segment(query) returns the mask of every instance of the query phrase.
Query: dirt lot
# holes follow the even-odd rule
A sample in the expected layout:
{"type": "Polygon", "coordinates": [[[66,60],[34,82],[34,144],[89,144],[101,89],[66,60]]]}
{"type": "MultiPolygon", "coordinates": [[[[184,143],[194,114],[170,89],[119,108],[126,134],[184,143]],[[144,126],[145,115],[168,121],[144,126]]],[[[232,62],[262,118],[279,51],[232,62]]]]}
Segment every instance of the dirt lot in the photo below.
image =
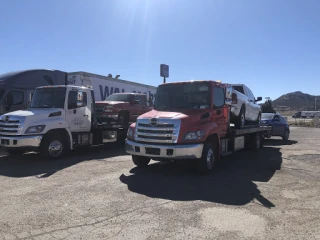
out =
{"type": "Polygon", "coordinates": [[[264,149],[257,153],[243,151],[227,157],[210,176],[199,176],[192,168],[192,164],[174,163],[155,163],[143,169],[134,168],[130,157],[120,148],[110,145],[107,149],[97,148],[76,153],[64,159],[53,162],[43,161],[33,154],[28,154],[18,159],[5,156],[0,156],[0,239],[109,239],[240,239],[320,239],[320,129],[292,128],[291,141],[286,145],[278,138],[266,141],[264,149]]]}

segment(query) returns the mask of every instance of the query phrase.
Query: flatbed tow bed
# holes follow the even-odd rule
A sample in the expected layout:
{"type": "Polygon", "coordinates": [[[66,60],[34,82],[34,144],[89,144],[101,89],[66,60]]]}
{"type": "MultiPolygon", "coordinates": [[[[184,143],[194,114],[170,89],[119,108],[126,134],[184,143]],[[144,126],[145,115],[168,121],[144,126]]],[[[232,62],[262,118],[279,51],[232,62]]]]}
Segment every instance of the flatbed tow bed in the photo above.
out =
{"type": "Polygon", "coordinates": [[[229,132],[226,136],[221,138],[221,156],[225,156],[230,154],[238,150],[243,149],[249,149],[257,151],[258,149],[263,147],[264,134],[268,131],[270,131],[271,127],[262,125],[246,125],[248,126],[244,126],[240,129],[236,129],[233,127],[229,127],[229,132]]]}

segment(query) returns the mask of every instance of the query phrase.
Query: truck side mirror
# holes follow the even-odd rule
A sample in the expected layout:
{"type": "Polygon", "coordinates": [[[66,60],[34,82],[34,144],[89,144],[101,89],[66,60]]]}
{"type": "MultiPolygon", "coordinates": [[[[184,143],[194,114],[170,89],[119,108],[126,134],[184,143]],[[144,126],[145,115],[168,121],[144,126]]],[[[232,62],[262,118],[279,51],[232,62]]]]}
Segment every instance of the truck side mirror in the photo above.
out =
{"type": "Polygon", "coordinates": [[[257,97],[256,102],[263,100],[262,99],[262,97],[257,97]]]}
{"type": "Polygon", "coordinates": [[[237,102],[237,94],[236,93],[232,93],[232,104],[237,104],[238,100],[237,102]]]}

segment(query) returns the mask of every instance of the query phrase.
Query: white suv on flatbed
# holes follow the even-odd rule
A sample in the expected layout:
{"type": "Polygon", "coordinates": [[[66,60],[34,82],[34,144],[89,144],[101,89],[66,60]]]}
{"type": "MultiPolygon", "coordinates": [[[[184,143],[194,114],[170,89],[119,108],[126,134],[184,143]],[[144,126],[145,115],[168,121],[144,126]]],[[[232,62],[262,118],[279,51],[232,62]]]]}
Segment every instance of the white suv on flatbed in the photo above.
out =
{"type": "Polygon", "coordinates": [[[261,108],[259,104],[257,102],[262,100],[262,97],[258,97],[256,100],[255,97],[251,90],[246,86],[242,84],[231,84],[233,88],[233,92],[237,94],[237,99],[238,99],[236,104],[232,104],[231,109],[231,115],[232,123],[234,123],[237,128],[241,128],[243,126],[249,124],[247,123],[254,124],[260,124],[261,118],[261,108]]]}

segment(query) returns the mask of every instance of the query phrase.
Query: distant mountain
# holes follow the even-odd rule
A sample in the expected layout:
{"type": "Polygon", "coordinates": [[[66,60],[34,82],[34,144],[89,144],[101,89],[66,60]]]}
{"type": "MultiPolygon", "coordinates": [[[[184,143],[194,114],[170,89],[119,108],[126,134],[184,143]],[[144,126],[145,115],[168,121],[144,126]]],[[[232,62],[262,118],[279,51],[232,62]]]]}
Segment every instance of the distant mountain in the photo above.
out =
{"type": "Polygon", "coordinates": [[[316,96],[300,92],[301,91],[295,91],[297,92],[288,93],[281,96],[273,101],[272,102],[273,107],[277,110],[296,111],[301,111],[305,110],[306,111],[310,110],[311,111],[315,110],[315,100],[317,97],[317,110],[320,110],[320,96],[316,96]]]}

